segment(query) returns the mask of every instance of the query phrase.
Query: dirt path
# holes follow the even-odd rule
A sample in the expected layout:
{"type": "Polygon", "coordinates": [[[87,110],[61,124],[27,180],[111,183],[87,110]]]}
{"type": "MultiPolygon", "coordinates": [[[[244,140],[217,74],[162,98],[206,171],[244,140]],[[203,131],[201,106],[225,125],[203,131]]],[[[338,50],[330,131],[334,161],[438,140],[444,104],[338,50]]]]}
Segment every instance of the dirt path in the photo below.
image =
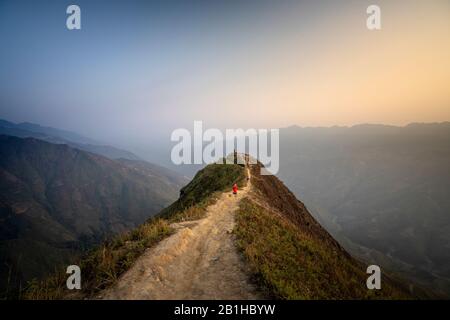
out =
{"type": "Polygon", "coordinates": [[[215,204],[208,207],[206,217],[196,221],[178,223],[173,225],[178,231],[144,253],[128,271],[121,277],[116,285],[101,294],[102,299],[262,299],[256,289],[249,281],[247,268],[236,248],[232,231],[234,227],[234,213],[237,209],[239,201],[248,191],[251,186],[248,182],[248,186],[234,195],[230,193],[224,193],[215,204]]]}

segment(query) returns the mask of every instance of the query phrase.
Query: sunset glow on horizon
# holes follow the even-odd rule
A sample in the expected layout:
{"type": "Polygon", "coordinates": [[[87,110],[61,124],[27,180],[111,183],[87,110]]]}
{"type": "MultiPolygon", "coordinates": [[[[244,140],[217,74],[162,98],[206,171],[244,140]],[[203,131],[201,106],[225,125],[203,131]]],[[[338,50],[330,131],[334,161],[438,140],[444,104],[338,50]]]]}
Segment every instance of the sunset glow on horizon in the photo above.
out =
{"type": "Polygon", "coordinates": [[[377,123],[403,125],[413,122],[433,122],[450,121],[450,3],[444,0],[428,1],[376,1],[381,8],[382,30],[371,31],[366,28],[367,8],[373,1],[320,1],[309,3],[301,1],[249,1],[244,4],[227,2],[199,7],[183,2],[164,5],[132,0],[126,8],[121,2],[108,2],[108,11],[103,10],[100,4],[81,0],[79,4],[83,11],[83,29],[76,32],[68,32],[61,23],[65,18],[64,4],[58,7],[43,4],[41,12],[27,11],[26,0],[19,4],[8,2],[0,3],[0,36],[4,44],[0,52],[0,74],[2,117],[14,121],[27,121],[84,132],[100,138],[145,136],[192,124],[194,120],[202,120],[210,127],[263,127],[355,125],[361,123],[377,123]]]}

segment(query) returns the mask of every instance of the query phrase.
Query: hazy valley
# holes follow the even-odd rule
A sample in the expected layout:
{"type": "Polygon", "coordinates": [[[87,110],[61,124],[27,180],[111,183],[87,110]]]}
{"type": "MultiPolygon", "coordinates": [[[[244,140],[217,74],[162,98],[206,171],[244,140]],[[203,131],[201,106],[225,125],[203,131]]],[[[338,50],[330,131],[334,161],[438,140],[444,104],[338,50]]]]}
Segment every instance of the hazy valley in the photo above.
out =
{"type": "Polygon", "coordinates": [[[53,144],[33,138],[22,138],[0,135],[0,269],[3,276],[0,284],[2,291],[16,289],[35,277],[40,278],[52,271],[59,265],[71,261],[81,253],[113,235],[126,231],[140,224],[176,199],[179,189],[187,182],[185,178],[167,169],[141,161],[125,159],[113,160],[61,144],[53,144]]]}
{"type": "Polygon", "coordinates": [[[281,163],[279,176],[306,204],[314,216],[352,253],[366,260],[377,263],[435,289],[450,294],[450,123],[435,124],[412,124],[405,127],[374,125],[363,125],[351,127],[311,128],[290,127],[281,131],[281,163]]]}

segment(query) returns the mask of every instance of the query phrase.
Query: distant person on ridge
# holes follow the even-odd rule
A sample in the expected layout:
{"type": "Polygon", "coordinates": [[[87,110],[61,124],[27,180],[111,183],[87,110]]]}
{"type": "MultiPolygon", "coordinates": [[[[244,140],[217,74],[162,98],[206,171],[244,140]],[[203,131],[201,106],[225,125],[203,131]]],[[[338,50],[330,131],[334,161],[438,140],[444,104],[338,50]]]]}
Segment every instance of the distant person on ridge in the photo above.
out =
{"type": "Polygon", "coordinates": [[[235,194],[236,196],[238,189],[238,187],[236,183],[235,183],[232,188],[233,192],[233,194],[235,194]]]}

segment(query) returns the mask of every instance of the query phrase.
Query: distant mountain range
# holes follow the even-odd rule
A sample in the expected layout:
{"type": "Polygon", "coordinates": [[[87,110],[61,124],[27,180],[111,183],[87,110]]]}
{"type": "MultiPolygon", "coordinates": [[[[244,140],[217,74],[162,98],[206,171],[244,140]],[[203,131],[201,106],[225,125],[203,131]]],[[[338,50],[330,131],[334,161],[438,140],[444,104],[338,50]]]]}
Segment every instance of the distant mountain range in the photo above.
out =
{"type": "MultiPolygon", "coordinates": [[[[167,169],[143,161],[127,159],[114,160],[73,147],[73,143],[67,144],[56,144],[34,138],[20,138],[0,134],[0,274],[0,290],[13,290],[32,278],[40,278],[52,271],[62,263],[66,263],[82,252],[112,235],[128,230],[143,222],[176,199],[180,188],[188,182],[185,178],[167,169]]],[[[9,128],[17,132],[23,129],[9,128]]]]}
{"type": "Polygon", "coordinates": [[[352,127],[312,128],[289,127],[280,131],[280,177],[306,205],[319,222],[353,254],[361,258],[387,267],[422,284],[450,295],[450,122],[430,124],[413,124],[403,127],[376,125],[360,125],[352,127]]]}
{"type": "Polygon", "coordinates": [[[139,160],[139,157],[132,153],[112,146],[102,144],[102,143],[69,131],[62,130],[49,127],[44,127],[37,124],[29,123],[20,123],[18,124],[0,119],[0,134],[14,136],[24,138],[31,137],[43,140],[51,143],[60,144],[67,144],[78,149],[102,155],[111,159],[117,159],[121,158],[135,160],[139,160]]]}
{"type": "MultiPolygon", "coordinates": [[[[311,128],[291,127],[280,130],[280,167],[279,178],[300,198],[317,221],[350,253],[362,260],[382,266],[446,296],[450,295],[450,122],[431,124],[413,124],[403,127],[379,125],[361,125],[350,127],[311,128]]],[[[133,228],[158,212],[176,199],[180,188],[189,181],[171,170],[140,160],[131,152],[104,145],[74,133],[27,123],[16,124],[0,119],[0,273],[0,290],[14,290],[30,279],[43,277],[59,266],[68,262],[104,239],[133,228]]]]}

